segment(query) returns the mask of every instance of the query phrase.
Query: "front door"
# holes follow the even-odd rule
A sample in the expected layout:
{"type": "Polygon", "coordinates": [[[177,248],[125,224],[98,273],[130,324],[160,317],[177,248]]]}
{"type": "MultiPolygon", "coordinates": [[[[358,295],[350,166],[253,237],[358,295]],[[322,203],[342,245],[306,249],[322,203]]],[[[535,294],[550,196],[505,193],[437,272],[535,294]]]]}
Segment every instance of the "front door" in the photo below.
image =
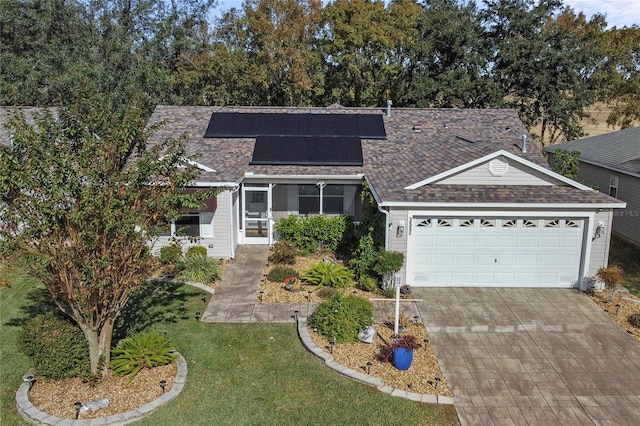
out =
{"type": "Polygon", "coordinates": [[[245,244],[269,244],[271,232],[271,203],[271,185],[267,186],[243,186],[244,211],[243,222],[243,240],[245,244]]]}

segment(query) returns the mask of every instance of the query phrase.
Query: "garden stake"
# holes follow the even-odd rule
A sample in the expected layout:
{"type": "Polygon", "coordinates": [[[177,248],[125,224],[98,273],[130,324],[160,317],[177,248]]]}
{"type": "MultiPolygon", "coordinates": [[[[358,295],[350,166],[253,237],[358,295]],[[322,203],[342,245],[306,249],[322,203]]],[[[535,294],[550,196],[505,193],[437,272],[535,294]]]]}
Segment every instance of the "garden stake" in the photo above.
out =
{"type": "Polygon", "coordinates": [[[75,419],[78,419],[79,415],[80,408],[82,407],[82,403],[78,401],[77,400],[74,404],[75,412],[75,419]]]}
{"type": "Polygon", "coordinates": [[[164,395],[165,391],[166,383],[167,383],[165,379],[162,379],[160,382],[160,387],[162,388],[162,392],[164,395]]]}

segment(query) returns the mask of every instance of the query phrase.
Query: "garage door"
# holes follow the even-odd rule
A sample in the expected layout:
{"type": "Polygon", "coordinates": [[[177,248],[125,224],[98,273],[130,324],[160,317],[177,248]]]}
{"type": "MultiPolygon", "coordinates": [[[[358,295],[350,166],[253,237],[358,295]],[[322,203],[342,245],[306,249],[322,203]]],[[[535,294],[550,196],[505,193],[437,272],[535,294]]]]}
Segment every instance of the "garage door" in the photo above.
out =
{"type": "Polygon", "coordinates": [[[407,283],[416,286],[476,286],[499,287],[573,287],[578,280],[584,223],[584,219],[550,218],[476,218],[412,217],[411,228],[408,238],[409,250],[407,258],[407,283]]]}

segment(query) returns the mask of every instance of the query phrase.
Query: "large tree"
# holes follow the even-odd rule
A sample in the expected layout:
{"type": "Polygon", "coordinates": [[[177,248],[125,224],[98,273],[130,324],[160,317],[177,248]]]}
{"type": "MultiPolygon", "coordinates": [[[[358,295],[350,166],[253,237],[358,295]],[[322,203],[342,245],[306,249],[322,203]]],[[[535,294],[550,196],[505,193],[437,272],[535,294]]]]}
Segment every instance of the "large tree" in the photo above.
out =
{"type": "Polygon", "coordinates": [[[207,193],[185,194],[185,190],[199,172],[187,162],[183,140],[169,139],[149,147],[149,139],[154,129],[147,129],[139,111],[129,109],[122,113],[104,113],[93,109],[91,117],[82,117],[60,109],[57,119],[47,114],[38,117],[34,126],[29,125],[23,113],[16,113],[7,125],[12,138],[10,146],[0,146],[0,241],[4,252],[27,257],[31,273],[43,282],[57,306],[77,323],[87,337],[92,373],[104,373],[108,364],[114,322],[134,291],[144,284],[152,263],[149,245],[156,229],[178,215],[180,208],[199,206],[207,193]]]}
{"type": "Polygon", "coordinates": [[[593,32],[601,30],[605,23],[599,14],[586,23],[583,15],[576,16],[571,9],[562,10],[562,0],[485,0],[487,9],[483,12],[487,38],[493,51],[490,61],[493,65],[492,72],[498,84],[502,87],[507,105],[515,109],[527,127],[538,135],[542,144],[574,139],[584,134],[579,121],[588,115],[584,109],[595,101],[597,91],[591,78],[600,62],[601,54],[593,38],[593,32]]]}

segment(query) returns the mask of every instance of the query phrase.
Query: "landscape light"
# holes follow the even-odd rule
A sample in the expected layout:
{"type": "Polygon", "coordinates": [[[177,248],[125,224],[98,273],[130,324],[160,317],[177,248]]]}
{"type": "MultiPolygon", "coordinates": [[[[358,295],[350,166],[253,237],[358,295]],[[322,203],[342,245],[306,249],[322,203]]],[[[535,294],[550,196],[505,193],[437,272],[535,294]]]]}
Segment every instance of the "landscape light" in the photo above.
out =
{"type": "Polygon", "coordinates": [[[162,379],[159,384],[162,389],[163,394],[165,393],[165,389],[167,382],[165,379],[162,379]]]}
{"type": "Polygon", "coordinates": [[[195,314],[195,317],[196,321],[199,321],[201,317],[201,312],[197,311],[195,314]]]}
{"type": "Polygon", "coordinates": [[[80,410],[81,406],[82,408],[82,403],[78,401],[77,400],[74,404],[75,412],[75,419],[78,419],[80,410]]]}

